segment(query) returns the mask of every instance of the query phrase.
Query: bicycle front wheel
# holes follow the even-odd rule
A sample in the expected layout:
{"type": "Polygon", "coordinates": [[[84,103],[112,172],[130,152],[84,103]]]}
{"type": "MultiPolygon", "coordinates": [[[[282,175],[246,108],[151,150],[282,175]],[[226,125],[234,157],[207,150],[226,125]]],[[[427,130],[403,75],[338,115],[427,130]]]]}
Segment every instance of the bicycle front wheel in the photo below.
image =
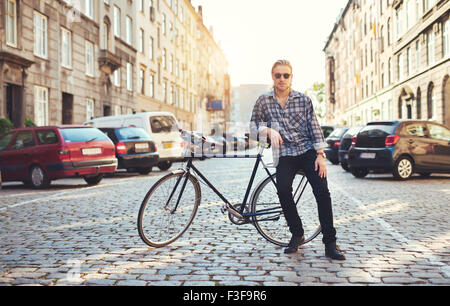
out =
{"type": "MultiPolygon", "coordinates": [[[[259,233],[268,241],[279,246],[286,247],[288,244],[292,235],[290,232],[279,201],[276,187],[273,182],[277,178],[275,173],[272,177],[268,177],[260,183],[256,189],[252,198],[251,211],[252,220],[259,233]]],[[[309,242],[319,235],[321,231],[320,224],[317,215],[317,204],[312,189],[303,172],[299,171],[296,175],[293,182],[293,195],[300,218],[301,218],[305,235],[305,243],[309,242]]]]}
{"type": "Polygon", "coordinates": [[[184,172],[175,172],[165,176],[153,185],[142,202],[138,216],[138,229],[140,237],[147,245],[158,248],[168,245],[178,239],[188,228],[191,224],[196,214],[201,198],[201,192],[199,183],[197,179],[188,173],[184,172]]]}

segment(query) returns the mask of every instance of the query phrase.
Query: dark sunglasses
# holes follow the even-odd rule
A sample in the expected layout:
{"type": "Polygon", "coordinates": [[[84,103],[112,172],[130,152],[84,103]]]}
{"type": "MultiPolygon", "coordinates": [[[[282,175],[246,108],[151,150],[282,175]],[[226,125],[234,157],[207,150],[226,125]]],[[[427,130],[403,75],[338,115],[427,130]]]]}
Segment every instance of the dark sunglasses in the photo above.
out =
{"type": "Polygon", "coordinates": [[[275,73],[275,78],[278,79],[280,79],[283,75],[284,79],[289,79],[291,76],[291,74],[283,74],[277,73],[276,75],[275,73]]]}

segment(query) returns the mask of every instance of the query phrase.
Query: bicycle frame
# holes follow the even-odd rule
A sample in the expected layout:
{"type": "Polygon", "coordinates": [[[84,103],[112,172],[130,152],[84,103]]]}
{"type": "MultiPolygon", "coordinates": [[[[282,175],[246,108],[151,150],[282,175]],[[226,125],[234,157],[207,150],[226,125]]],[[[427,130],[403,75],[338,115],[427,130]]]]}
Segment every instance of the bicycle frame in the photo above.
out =
{"type": "MultiPolygon", "coordinates": [[[[277,213],[283,213],[279,207],[275,212],[273,208],[266,209],[255,213],[244,213],[253,185],[260,164],[263,164],[263,168],[266,172],[274,186],[276,187],[277,185],[267,166],[262,159],[263,155],[262,154],[263,149],[260,149],[260,152],[256,155],[226,155],[218,156],[210,154],[205,154],[201,157],[224,158],[256,158],[252,173],[242,202],[237,212],[241,215],[237,217],[247,218],[252,217],[277,213]]],[[[187,164],[183,171],[185,171],[185,175],[180,176],[167,202],[167,206],[169,204],[178,186],[183,178],[184,176],[185,180],[183,183],[181,191],[176,204],[172,211],[173,214],[178,206],[188,180],[192,169],[195,174],[203,180],[206,184],[225,204],[234,209],[232,205],[224,195],[202,174],[200,170],[193,165],[193,156],[187,158],[187,164]]],[[[297,199],[296,204],[297,204],[306,187],[305,183],[300,193],[300,195],[297,199]]],[[[303,181],[303,178],[294,194],[294,200],[303,181]]]]}
{"type": "MultiPolygon", "coordinates": [[[[244,198],[240,206],[238,211],[241,216],[250,218],[251,214],[244,214],[245,208],[247,204],[260,163],[262,163],[266,172],[271,179],[273,184],[276,186],[276,183],[272,177],[272,175],[264,163],[262,159],[262,148],[258,154],[254,155],[225,155],[205,154],[200,157],[225,158],[256,158],[254,166],[246,191],[244,198]]],[[[192,156],[187,158],[187,164],[183,171],[185,171],[186,175],[180,176],[167,202],[169,204],[171,200],[183,177],[185,178],[185,181],[183,182],[182,189],[176,204],[172,211],[175,212],[179,204],[180,199],[190,175],[192,175],[191,170],[199,177],[200,177],[205,184],[227,205],[232,206],[232,205],[224,195],[202,174],[200,170],[193,165],[193,161],[194,157],[192,156]]]]}

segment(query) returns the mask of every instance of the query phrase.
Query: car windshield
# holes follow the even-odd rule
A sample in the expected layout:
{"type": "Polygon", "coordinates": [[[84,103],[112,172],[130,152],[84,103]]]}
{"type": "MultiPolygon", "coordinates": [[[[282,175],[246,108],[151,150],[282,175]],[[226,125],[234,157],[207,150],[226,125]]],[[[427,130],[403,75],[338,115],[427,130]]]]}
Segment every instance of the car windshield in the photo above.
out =
{"type": "Polygon", "coordinates": [[[333,132],[334,128],[332,127],[322,127],[322,130],[324,138],[326,138],[333,132]]]}
{"type": "Polygon", "coordinates": [[[347,128],[337,128],[327,137],[335,137],[340,138],[347,130],[347,128]]]}
{"type": "Polygon", "coordinates": [[[71,143],[78,142],[101,141],[109,140],[108,136],[99,130],[95,128],[66,128],[64,129],[60,129],[60,131],[65,141],[71,143]]]}
{"type": "Polygon", "coordinates": [[[8,133],[0,137],[0,151],[1,151],[5,150],[9,143],[13,135],[13,133],[8,133]]]}
{"type": "Polygon", "coordinates": [[[170,116],[153,116],[148,120],[150,120],[151,128],[153,133],[169,132],[173,131],[177,131],[178,129],[176,122],[174,118],[170,116]]]}
{"type": "Polygon", "coordinates": [[[361,130],[360,135],[364,136],[373,137],[383,137],[394,134],[396,127],[395,125],[370,125],[365,127],[361,130]]]}
{"type": "Polygon", "coordinates": [[[126,128],[116,129],[115,132],[116,135],[119,140],[138,139],[149,139],[150,137],[147,132],[143,129],[142,128],[130,127],[131,128],[126,128]]]}

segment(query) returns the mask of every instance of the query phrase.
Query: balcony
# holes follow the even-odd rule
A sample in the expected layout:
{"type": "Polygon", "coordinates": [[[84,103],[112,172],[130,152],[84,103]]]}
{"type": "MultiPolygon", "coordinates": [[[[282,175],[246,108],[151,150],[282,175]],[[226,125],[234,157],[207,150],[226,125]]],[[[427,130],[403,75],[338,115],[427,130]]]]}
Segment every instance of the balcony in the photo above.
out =
{"type": "Polygon", "coordinates": [[[121,60],[119,57],[107,50],[100,50],[99,58],[98,59],[99,65],[101,70],[107,74],[111,75],[114,71],[121,67],[121,60]]]}

